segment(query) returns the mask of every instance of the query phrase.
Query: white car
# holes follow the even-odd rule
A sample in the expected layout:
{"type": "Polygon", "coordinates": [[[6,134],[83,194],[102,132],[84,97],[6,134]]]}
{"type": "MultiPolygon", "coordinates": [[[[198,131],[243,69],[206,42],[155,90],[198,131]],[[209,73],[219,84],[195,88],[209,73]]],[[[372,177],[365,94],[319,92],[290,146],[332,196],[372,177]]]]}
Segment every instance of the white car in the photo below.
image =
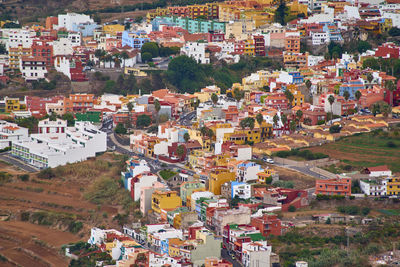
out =
{"type": "Polygon", "coordinates": [[[274,164],[274,161],[272,159],[268,158],[267,160],[266,158],[266,162],[272,164],[274,164]]]}

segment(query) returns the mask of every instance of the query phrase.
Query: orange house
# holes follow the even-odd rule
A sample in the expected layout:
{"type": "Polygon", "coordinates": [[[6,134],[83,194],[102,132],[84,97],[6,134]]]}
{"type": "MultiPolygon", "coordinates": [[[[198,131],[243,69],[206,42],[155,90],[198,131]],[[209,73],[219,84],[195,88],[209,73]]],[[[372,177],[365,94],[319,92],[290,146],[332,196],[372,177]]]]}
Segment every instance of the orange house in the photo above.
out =
{"type": "Polygon", "coordinates": [[[320,180],[316,180],[315,194],[332,195],[337,195],[350,196],[351,194],[351,179],[349,178],[334,178],[336,179],[320,180]]]}
{"type": "Polygon", "coordinates": [[[71,113],[80,112],[86,112],[87,109],[93,108],[95,100],[94,94],[70,94],[69,98],[64,98],[64,107],[66,112],[73,112],[71,113]]]}

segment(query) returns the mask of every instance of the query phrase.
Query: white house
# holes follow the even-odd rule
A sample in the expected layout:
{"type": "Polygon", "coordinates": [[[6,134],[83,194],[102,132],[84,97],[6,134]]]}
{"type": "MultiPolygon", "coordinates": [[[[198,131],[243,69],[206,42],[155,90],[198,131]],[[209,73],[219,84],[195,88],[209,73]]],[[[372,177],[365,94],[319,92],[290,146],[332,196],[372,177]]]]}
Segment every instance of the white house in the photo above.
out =
{"type": "Polygon", "coordinates": [[[46,61],[46,59],[41,57],[26,56],[22,56],[20,59],[20,68],[19,66],[23,79],[24,77],[26,81],[33,81],[45,78],[45,74],[47,74],[46,61]]]}
{"type": "Polygon", "coordinates": [[[209,53],[206,52],[206,48],[208,44],[209,43],[189,42],[186,45],[181,48],[181,54],[194,58],[198,63],[205,64],[209,64],[210,62],[209,53]]]}
{"type": "MultiPolygon", "coordinates": [[[[64,132],[31,134],[27,140],[20,140],[12,143],[12,155],[25,161],[29,164],[38,168],[45,168],[52,167],[52,168],[69,163],[73,163],[86,160],[90,157],[95,157],[97,152],[98,153],[106,151],[107,135],[106,133],[99,130],[89,122],[75,122],[75,127],[67,127],[64,132]]],[[[41,128],[48,130],[44,125],[45,128],[41,128]]]]}
{"type": "Polygon", "coordinates": [[[28,138],[28,129],[26,128],[21,127],[16,124],[1,120],[0,121],[0,149],[3,149],[7,147],[11,147],[12,142],[14,142],[20,140],[24,140],[28,138]]]}
{"type": "Polygon", "coordinates": [[[386,182],[381,180],[370,179],[366,179],[364,180],[360,180],[360,188],[365,195],[372,196],[383,196],[387,194],[387,189],[386,182]]]}
{"type": "Polygon", "coordinates": [[[129,188],[134,201],[138,201],[140,198],[141,189],[145,187],[153,186],[151,185],[156,182],[157,182],[158,176],[150,172],[145,172],[134,176],[135,177],[129,179],[130,183],[130,184],[129,188]]]}
{"type": "Polygon", "coordinates": [[[383,166],[370,167],[366,168],[366,173],[369,174],[370,177],[377,177],[388,176],[392,176],[392,171],[385,165],[381,165],[383,166]]]}
{"type": "Polygon", "coordinates": [[[255,242],[251,242],[243,243],[242,246],[242,263],[244,267],[252,267],[267,266],[271,266],[270,260],[272,251],[272,246],[268,246],[266,241],[259,241],[255,242]]]}
{"type": "Polygon", "coordinates": [[[312,40],[312,44],[315,45],[322,45],[330,42],[330,37],[329,32],[312,32],[312,36],[311,34],[312,40]]]}
{"type": "Polygon", "coordinates": [[[237,196],[238,197],[244,199],[249,199],[251,196],[251,185],[246,183],[240,182],[232,182],[231,185],[231,197],[233,198],[237,196]]]}
{"type": "Polygon", "coordinates": [[[36,33],[34,30],[26,29],[1,29],[3,36],[2,36],[6,41],[5,46],[6,44],[7,49],[10,47],[18,47],[18,45],[22,45],[25,49],[31,47],[34,38],[36,38],[36,33]]]}
{"type": "Polygon", "coordinates": [[[38,133],[42,134],[49,133],[53,134],[54,133],[65,133],[65,131],[67,127],[67,121],[59,119],[58,118],[54,121],[52,121],[49,118],[39,121],[38,126],[38,133]]]}
{"type": "Polygon", "coordinates": [[[68,38],[61,38],[57,39],[59,40],[53,41],[53,54],[54,56],[61,55],[72,55],[74,51],[72,47],[73,46],[72,41],[68,38]]]}
{"type": "Polygon", "coordinates": [[[81,44],[81,33],[79,32],[69,32],[67,37],[73,47],[76,46],[80,46],[81,44]]]}
{"type": "Polygon", "coordinates": [[[90,18],[90,16],[82,14],[72,13],[68,13],[66,14],[59,14],[58,17],[58,24],[57,28],[64,28],[68,31],[72,31],[73,29],[73,24],[78,24],[90,22],[88,23],[94,23],[94,20],[90,18]]]}

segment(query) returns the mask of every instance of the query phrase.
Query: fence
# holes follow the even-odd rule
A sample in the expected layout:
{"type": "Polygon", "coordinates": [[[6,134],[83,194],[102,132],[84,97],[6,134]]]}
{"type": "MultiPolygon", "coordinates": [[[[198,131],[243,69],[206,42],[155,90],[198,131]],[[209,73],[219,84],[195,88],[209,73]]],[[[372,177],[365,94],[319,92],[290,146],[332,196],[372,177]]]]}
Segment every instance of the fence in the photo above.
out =
{"type": "Polygon", "coordinates": [[[297,161],[289,159],[277,157],[274,157],[274,161],[278,163],[279,164],[294,166],[299,167],[307,167],[324,166],[329,164],[335,164],[339,162],[338,160],[333,160],[329,158],[325,158],[316,160],[304,161],[297,161]]]}

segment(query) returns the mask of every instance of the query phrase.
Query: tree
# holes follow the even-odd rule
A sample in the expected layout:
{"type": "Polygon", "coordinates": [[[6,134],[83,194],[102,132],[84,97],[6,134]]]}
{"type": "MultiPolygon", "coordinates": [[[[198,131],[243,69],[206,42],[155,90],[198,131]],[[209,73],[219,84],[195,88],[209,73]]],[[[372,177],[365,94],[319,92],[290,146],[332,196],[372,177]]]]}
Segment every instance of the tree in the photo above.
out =
{"type": "Polygon", "coordinates": [[[143,52],[145,53],[141,53],[141,60],[144,62],[148,62],[152,60],[152,56],[151,53],[147,52],[143,52]]]}
{"type": "Polygon", "coordinates": [[[214,105],[217,104],[218,100],[218,96],[214,93],[211,95],[211,99],[214,105]]]}
{"type": "Polygon", "coordinates": [[[247,117],[247,118],[242,119],[239,124],[242,129],[248,128],[247,127],[251,129],[251,130],[255,128],[254,127],[255,119],[251,117],[247,117]]]}
{"type": "Polygon", "coordinates": [[[151,120],[150,116],[146,115],[147,114],[142,114],[137,117],[136,126],[139,128],[146,127],[150,125],[151,124],[151,120]]]}
{"type": "Polygon", "coordinates": [[[294,132],[296,129],[296,123],[293,119],[290,123],[289,127],[291,132],[294,132]]]}
{"type": "Polygon", "coordinates": [[[358,89],[355,93],[355,97],[357,100],[358,102],[359,100],[360,99],[362,95],[360,91],[358,89]]]}
{"type": "Polygon", "coordinates": [[[276,113],[273,117],[273,125],[276,126],[278,125],[279,117],[276,113]]]}
{"type": "Polygon", "coordinates": [[[182,55],[184,56],[178,56],[172,59],[168,65],[167,76],[168,80],[175,86],[178,88],[178,93],[183,93],[187,92],[189,93],[193,93],[204,85],[206,80],[206,76],[202,68],[193,58],[189,57],[182,55]]]}
{"type": "Polygon", "coordinates": [[[303,116],[303,114],[302,110],[298,109],[300,110],[297,110],[296,115],[299,125],[300,125],[300,122],[303,116]]]}
{"type": "Polygon", "coordinates": [[[287,14],[288,10],[287,6],[286,5],[285,1],[280,1],[280,3],[278,7],[275,12],[275,22],[280,23],[282,25],[286,25],[285,18],[287,14]]]}
{"type": "Polygon", "coordinates": [[[240,101],[244,96],[244,91],[237,88],[235,88],[234,91],[234,97],[236,100],[238,104],[240,101]]]}
{"type": "Polygon", "coordinates": [[[160,103],[158,99],[155,99],[154,101],[154,105],[156,113],[157,119],[157,123],[158,125],[159,112],[161,108],[161,107],[160,103]]]}
{"type": "Polygon", "coordinates": [[[114,131],[116,132],[114,133],[121,134],[126,134],[127,132],[127,130],[122,123],[118,123],[114,131]]]}
{"type": "Polygon", "coordinates": [[[371,73],[367,73],[367,77],[366,77],[368,82],[369,82],[370,85],[373,79],[373,75],[371,73]]]}
{"type": "Polygon", "coordinates": [[[94,54],[96,58],[100,59],[98,61],[100,65],[101,60],[102,62],[106,54],[106,51],[105,51],[101,49],[96,49],[94,54]]]}
{"type": "Polygon", "coordinates": [[[290,90],[286,89],[285,94],[286,97],[289,103],[290,108],[291,107],[294,99],[294,97],[290,90]]]}
{"type": "Polygon", "coordinates": [[[347,102],[350,97],[350,94],[348,90],[346,90],[345,92],[344,90],[343,97],[344,97],[347,102]]]}
{"type": "Polygon", "coordinates": [[[306,80],[305,83],[306,86],[309,91],[312,85],[312,82],[310,80],[306,80]]]}
{"type": "Polygon", "coordinates": [[[177,148],[176,152],[180,159],[184,154],[185,152],[185,146],[183,145],[179,145],[177,148]]]}
{"type": "Polygon", "coordinates": [[[120,55],[120,56],[123,61],[123,66],[125,69],[125,64],[127,59],[129,59],[129,56],[127,52],[125,51],[123,51],[120,55]]]}
{"type": "Polygon", "coordinates": [[[334,124],[336,125],[332,125],[329,129],[329,132],[332,133],[340,133],[341,129],[341,126],[337,124],[334,124]]]}
{"type": "Polygon", "coordinates": [[[159,48],[157,43],[153,42],[148,42],[144,44],[143,44],[141,48],[141,53],[149,53],[151,54],[151,58],[154,58],[159,56],[159,48]]]}
{"type": "Polygon", "coordinates": [[[359,60],[359,56],[360,55],[356,54],[354,55],[353,56],[353,60],[357,63],[359,60]]]}
{"type": "Polygon", "coordinates": [[[333,113],[333,104],[335,101],[335,97],[332,95],[331,94],[328,98],[328,102],[330,103],[331,109],[331,113],[333,113]]]}
{"type": "Polygon", "coordinates": [[[0,54],[7,54],[7,50],[4,44],[2,43],[0,43],[0,54]]]}
{"type": "Polygon", "coordinates": [[[365,41],[359,41],[357,45],[357,51],[361,54],[372,48],[372,46],[369,42],[365,41]]]}
{"type": "Polygon", "coordinates": [[[331,56],[327,51],[324,55],[324,59],[327,61],[331,59],[331,56]]]}
{"type": "Polygon", "coordinates": [[[305,118],[303,122],[305,123],[303,124],[310,125],[311,125],[312,121],[311,118],[307,117],[308,118],[305,118]]]}
{"type": "Polygon", "coordinates": [[[260,113],[259,112],[256,116],[256,120],[260,127],[261,128],[262,123],[264,120],[263,115],[260,113]]]}
{"type": "Polygon", "coordinates": [[[393,93],[396,89],[396,87],[392,80],[387,80],[385,83],[385,87],[390,93],[390,105],[393,106],[393,93]]]}
{"type": "Polygon", "coordinates": [[[388,32],[389,35],[394,37],[395,36],[400,36],[400,28],[394,27],[392,27],[388,32]]]}
{"type": "Polygon", "coordinates": [[[66,113],[64,114],[63,114],[61,118],[62,118],[62,119],[67,121],[67,126],[74,126],[75,122],[74,115],[71,113],[66,113]]]}
{"type": "Polygon", "coordinates": [[[190,136],[188,132],[186,132],[183,137],[186,143],[190,140],[190,136]]]}
{"type": "Polygon", "coordinates": [[[286,114],[282,114],[281,117],[281,121],[284,127],[286,125],[287,121],[288,121],[287,116],[286,114]]]}

